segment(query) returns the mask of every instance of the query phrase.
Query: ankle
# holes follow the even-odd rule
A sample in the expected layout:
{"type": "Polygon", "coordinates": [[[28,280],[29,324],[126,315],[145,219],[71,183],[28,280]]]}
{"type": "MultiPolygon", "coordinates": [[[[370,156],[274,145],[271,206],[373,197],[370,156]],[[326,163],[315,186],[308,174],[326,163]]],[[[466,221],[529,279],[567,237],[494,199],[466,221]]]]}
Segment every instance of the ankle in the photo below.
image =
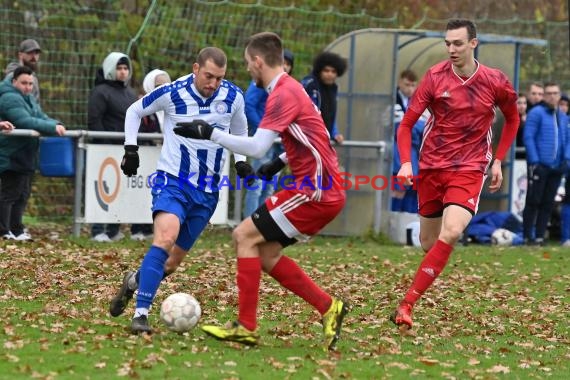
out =
{"type": "Polygon", "coordinates": [[[136,308],[134,316],[134,318],[137,318],[141,316],[148,316],[149,310],[148,308],[136,308]]]}

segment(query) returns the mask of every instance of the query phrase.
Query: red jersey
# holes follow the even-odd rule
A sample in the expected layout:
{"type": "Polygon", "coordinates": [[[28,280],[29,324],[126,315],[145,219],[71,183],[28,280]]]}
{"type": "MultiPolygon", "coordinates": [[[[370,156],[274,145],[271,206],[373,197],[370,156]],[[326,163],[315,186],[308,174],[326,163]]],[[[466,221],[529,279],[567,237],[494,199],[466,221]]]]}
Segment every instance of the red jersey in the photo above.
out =
{"type": "Polygon", "coordinates": [[[277,81],[274,88],[269,94],[266,104],[264,116],[261,121],[259,127],[279,132],[287,157],[289,166],[294,178],[294,188],[298,191],[308,195],[312,201],[335,201],[345,198],[345,193],[340,184],[337,155],[330,143],[328,131],[318,110],[300,83],[288,75],[284,73],[277,81]]]}
{"type": "Polygon", "coordinates": [[[430,68],[422,80],[412,98],[408,108],[419,115],[428,107],[431,116],[425,126],[419,160],[420,169],[436,169],[469,171],[474,170],[485,172],[492,157],[492,126],[495,116],[495,107],[498,106],[508,119],[504,129],[509,131],[503,133],[500,144],[501,157],[508,150],[516,133],[518,122],[513,119],[518,114],[516,110],[517,95],[506,75],[499,70],[488,67],[479,63],[476,71],[470,78],[462,78],[454,72],[450,61],[446,60],[430,68]]]}

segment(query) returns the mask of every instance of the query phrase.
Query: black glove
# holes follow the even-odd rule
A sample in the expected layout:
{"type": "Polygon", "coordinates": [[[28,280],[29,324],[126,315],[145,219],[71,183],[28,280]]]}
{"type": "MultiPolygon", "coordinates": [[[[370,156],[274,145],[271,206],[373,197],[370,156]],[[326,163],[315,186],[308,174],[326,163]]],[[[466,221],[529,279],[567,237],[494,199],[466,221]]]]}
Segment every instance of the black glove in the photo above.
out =
{"type": "Polygon", "coordinates": [[[137,174],[137,170],[139,166],[138,145],[124,145],[125,152],[121,164],[121,168],[124,174],[129,177],[137,174]]]}
{"type": "Polygon", "coordinates": [[[178,126],[173,129],[174,133],[184,137],[196,139],[209,140],[211,136],[214,129],[210,124],[203,120],[199,119],[196,119],[191,122],[180,122],[176,124],[178,126]]]}
{"type": "Polygon", "coordinates": [[[235,163],[235,168],[238,176],[246,180],[248,187],[252,185],[256,179],[256,174],[251,165],[245,161],[240,161],[235,163]]]}
{"type": "Polygon", "coordinates": [[[259,178],[268,180],[267,179],[271,178],[284,168],[287,165],[278,157],[273,160],[263,165],[257,170],[256,174],[259,178]]]}

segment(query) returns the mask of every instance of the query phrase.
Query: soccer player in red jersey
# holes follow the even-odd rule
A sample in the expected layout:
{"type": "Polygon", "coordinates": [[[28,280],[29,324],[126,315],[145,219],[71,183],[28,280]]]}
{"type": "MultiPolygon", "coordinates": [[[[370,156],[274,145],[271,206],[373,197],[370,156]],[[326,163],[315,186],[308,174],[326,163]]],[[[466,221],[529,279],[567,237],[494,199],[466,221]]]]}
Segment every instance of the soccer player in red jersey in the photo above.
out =
{"type": "Polygon", "coordinates": [[[412,308],[445,267],[454,246],[476,212],[487,171],[490,165],[491,179],[489,190],[496,193],[503,181],[501,163],[516,136],[519,120],[516,103],[517,94],[505,74],[498,70],[483,65],[474,58],[474,51],[478,44],[475,24],[468,20],[450,20],[446,26],[445,42],[449,59],[432,66],[425,75],[414,94],[397,134],[398,147],[402,164],[397,176],[409,178],[406,184],[410,186],[413,173],[410,158],[412,127],[427,107],[431,114],[424,131],[419,163],[419,176],[417,183],[420,220],[420,239],[422,247],[427,253],[417,271],[412,284],[391,318],[394,323],[405,328],[412,328],[412,308]],[[505,116],[505,123],[494,159],[492,152],[492,125],[497,105],[505,116]]]}
{"type": "Polygon", "coordinates": [[[340,213],[345,203],[345,193],[341,185],[336,153],[330,144],[329,135],[319,112],[299,82],[284,72],[282,42],[275,33],[265,32],[252,35],[247,42],[244,55],[248,71],[258,86],[266,89],[269,93],[264,115],[253,137],[234,136],[220,131],[203,121],[182,124],[174,132],[188,138],[209,139],[235,152],[258,158],[269,149],[277,136],[281,137],[285,152],[273,161],[262,166],[257,172],[260,177],[271,178],[288,163],[295,181],[267,199],[253,214],[238,225],[232,233],[237,253],[237,279],[239,310],[237,321],[222,327],[214,326],[201,326],[204,331],[217,339],[237,342],[250,345],[257,345],[259,337],[256,331],[260,280],[262,270],[277,280],[280,284],[308,302],[321,314],[326,348],[334,349],[340,333],[343,319],[349,308],[346,302],[331,296],[313,282],[303,270],[290,258],[282,254],[283,248],[317,233],[340,213]]]}

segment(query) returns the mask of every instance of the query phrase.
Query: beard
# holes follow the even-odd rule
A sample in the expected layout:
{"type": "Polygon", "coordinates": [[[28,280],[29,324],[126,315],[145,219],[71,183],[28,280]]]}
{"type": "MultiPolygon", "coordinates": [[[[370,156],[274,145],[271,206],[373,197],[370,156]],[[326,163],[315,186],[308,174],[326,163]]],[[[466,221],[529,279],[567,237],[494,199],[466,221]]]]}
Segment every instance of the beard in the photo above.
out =
{"type": "Polygon", "coordinates": [[[38,64],[37,62],[27,61],[23,61],[24,66],[26,66],[30,68],[33,72],[36,72],[38,68],[38,64]]]}

